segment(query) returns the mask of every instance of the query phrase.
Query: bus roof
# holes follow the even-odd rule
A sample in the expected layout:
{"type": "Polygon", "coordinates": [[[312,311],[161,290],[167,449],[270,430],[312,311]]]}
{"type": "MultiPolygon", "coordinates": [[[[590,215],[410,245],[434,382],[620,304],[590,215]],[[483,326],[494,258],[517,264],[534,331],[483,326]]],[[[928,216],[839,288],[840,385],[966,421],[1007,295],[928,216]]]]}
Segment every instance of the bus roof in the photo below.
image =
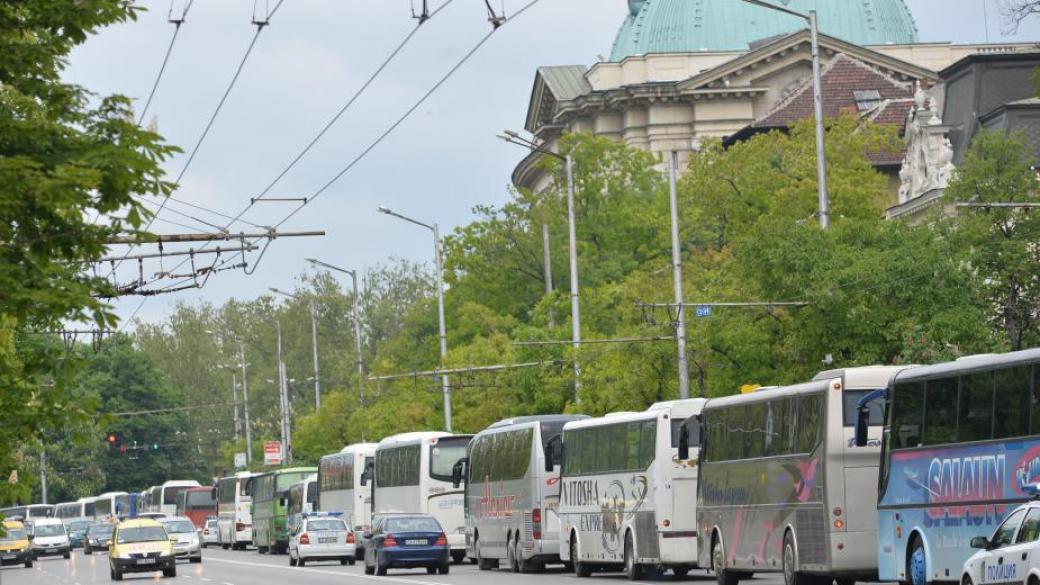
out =
{"type": "Polygon", "coordinates": [[[169,487],[196,487],[201,486],[199,482],[195,480],[171,480],[165,482],[160,486],[152,486],[155,487],[160,487],[164,488],[169,487]]]}
{"type": "Polygon", "coordinates": [[[667,411],[675,418],[680,418],[684,420],[689,417],[699,414],[702,410],[704,405],[708,400],[704,398],[691,398],[693,399],[676,400],[659,402],[652,405],[647,409],[647,412],[654,412],[667,411]]]}
{"type": "Polygon", "coordinates": [[[568,415],[566,414],[558,415],[539,415],[515,417],[501,420],[490,425],[486,430],[498,429],[508,427],[527,424],[539,423],[549,423],[568,422],[589,419],[589,415],[579,414],[568,415]]]}
{"type": "Polygon", "coordinates": [[[918,367],[914,365],[891,366],[874,365],[856,367],[842,368],[823,371],[817,374],[812,380],[816,381],[843,378],[843,385],[846,390],[857,389],[877,389],[886,388],[893,377],[905,369],[918,367]]]}
{"type": "Polygon", "coordinates": [[[276,476],[280,475],[296,473],[315,473],[319,470],[315,467],[295,467],[293,468],[279,469],[273,470],[263,473],[257,474],[257,477],[272,475],[276,476]]]}
{"type": "Polygon", "coordinates": [[[796,385],[757,390],[753,392],[712,399],[708,401],[704,408],[705,411],[737,404],[752,403],[771,400],[778,397],[791,396],[797,396],[827,391],[833,378],[829,378],[796,385]]]}
{"type": "Polygon", "coordinates": [[[1031,364],[1040,362],[1040,349],[1031,349],[1001,354],[995,354],[969,356],[950,362],[904,370],[898,374],[891,380],[892,384],[953,375],[961,375],[979,371],[1008,368],[1016,366],[1031,364]]]}
{"type": "Polygon", "coordinates": [[[659,412],[646,411],[642,412],[626,412],[612,413],[600,418],[591,418],[583,420],[570,422],[564,425],[564,431],[629,422],[637,422],[655,419],[659,416],[659,412]]]}
{"type": "Polygon", "coordinates": [[[339,453],[344,453],[359,452],[365,455],[372,455],[378,447],[378,443],[356,443],[344,447],[339,453]]]}
{"type": "Polygon", "coordinates": [[[439,431],[435,432],[412,432],[395,435],[385,438],[378,444],[378,448],[381,449],[395,446],[415,444],[431,439],[437,439],[453,437],[464,437],[467,435],[455,435],[446,432],[439,431]]]}
{"type": "Polygon", "coordinates": [[[109,492],[99,495],[94,499],[102,499],[111,497],[116,496],[128,495],[128,492],[109,492]]]}

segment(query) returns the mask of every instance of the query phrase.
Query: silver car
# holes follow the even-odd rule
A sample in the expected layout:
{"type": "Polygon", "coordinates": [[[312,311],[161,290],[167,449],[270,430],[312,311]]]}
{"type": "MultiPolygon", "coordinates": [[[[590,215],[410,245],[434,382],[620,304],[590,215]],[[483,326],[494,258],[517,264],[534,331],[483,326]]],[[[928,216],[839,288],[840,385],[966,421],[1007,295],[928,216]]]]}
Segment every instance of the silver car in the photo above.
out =
{"type": "Polygon", "coordinates": [[[343,565],[354,565],[356,557],[356,541],[354,532],[346,525],[345,521],[334,515],[319,512],[305,514],[293,525],[288,549],[289,565],[303,567],[309,561],[338,561],[343,565]]]}
{"type": "Polygon", "coordinates": [[[188,559],[192,563],[202,563],[202,545],[196,528],[190,519],[185,517],[165,517],[158,520],[163,526],[171,538],[176,538],[174,549],[175,555],[178,560],[188,559]]]}

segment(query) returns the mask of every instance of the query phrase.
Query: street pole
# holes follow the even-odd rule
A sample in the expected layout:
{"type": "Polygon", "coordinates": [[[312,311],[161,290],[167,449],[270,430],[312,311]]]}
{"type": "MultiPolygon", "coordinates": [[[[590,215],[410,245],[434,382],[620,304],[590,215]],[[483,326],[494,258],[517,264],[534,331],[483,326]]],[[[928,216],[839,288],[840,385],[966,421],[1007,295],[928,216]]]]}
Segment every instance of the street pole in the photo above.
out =
{"type": "Polygon", "coordinates": [[[678,310],[676,338],[678,353],[679,389],[680,399],[685,400],[689,398],[689,375],[686,346],[686,319],[683,304],[682,262],[679,226],[679,216],[677,190],[677,180],[678,152],[672,151],[669,157],[669,175],[672,247],[673,273],[675,300],[678,310]]]}
{"type": "MultiPolygon", "coordinates": [[[[545,281],[545,294],[548,295],[552,294],[553,290],[550,238],[549,228],[548,224],[542,224],[543,248],[544,275],[545,281]]],[[[555,317],[553,308],[550,306],[548,310],[548,325],[550,329],[555,328],[555,317]]]]}
{"type": "Polygon", "coordinates": [[[825,127],[822,92],[822,81],[819,48],[818,20],[816,11],[810,11],[808,17],[810,28],[813,77],[815,124],[817,159],[819,219],[821,229],[828,230],[830,226],[830,215],[826,168],[825,135],[825,127]]]}
{"type": "Polygon", "coordinates": [[[577,256],[575,205],[574,199],[575,189],[573,171],[573,158],[568,154],[565,159],[567,185],[570,278],[571,290],[572,332],[572,342],[574,354],[573,366],[574,370],[575,404],[581,404],[581,382],[580,378],[581,372],[578,356],[580,348],[581,337],[577,256]]]}
{"type": "Polygon", "coordinates": [[[283,358],[282,336],[280,324],[280,320],[276,321],[277,341],[278,383],[281,413],[281,437],[283,457],[283,463],[288,462],[289,451],[288,425],[287,409],[288,405],[285,370],[283,358]]]}
{"type": "MultiPolygon", "coordinates": [[[[444,303],[444,287],[443,270],[441,254],[441,246],[438,224],[434,223],[432,227],[434,237],[437,286],[441,368],[445,367],[445,362],[447,354],[447,342],[444,303]]],[[[448,376],[442,375],[442,387],[444,398],[444,409],[445,427],[447,432],[452,432],[452,404],[451,389],[448,376]]]]}
{"type": "Polygon", "coordinates": [[[42,443],[39,461],[40,469],[41,494],[42,504],[48,504],[48,492],[46,468],[46,452],[45,454],[46,445],[42,443]]]}
{"type": "Polygon", "coordinates": [[[359,402],[361,407],[364,408],[364,368],[361,335],[360,310],[359,309],[360,299],[358,287],[357,271],[353,270],[349,272],[352,279],[353,297],[353,317],[355,333],[356,359],[357,370],[359,377],[358,381],[359,387],[359,402]]]}
{"type": "Polygon", "coordinates": [[[233,417],[234,425],[234,439],[236,442],[240,439],[241,433],[241,427],[239,413],[239,406],[237,377],[237,373],[232,369],[232,380],[233,402],[234,413],[233,417]]]}
{"type": "Polygon", "coordinates": [[[239,355],[242,374],[243,405],[244,415],[246,444],[246,452],[247,466],[251,466],[253,458],[252,454],[253,448],[251,432],[251,424],[249,408],[247,377],[247,364],[245,356],[245,346],[243,340],[239,340],[239,355]]]}
{"type": "Polygon", "coordinates": [[[316,412],[320,411],[321,404],[320,391],[320,380],[319,365],[318,346],[317,323],[317,315],[314,301],[311,299],[310,304],[312,339],[314,378],[315,402],[315,408],[316,412]]]}

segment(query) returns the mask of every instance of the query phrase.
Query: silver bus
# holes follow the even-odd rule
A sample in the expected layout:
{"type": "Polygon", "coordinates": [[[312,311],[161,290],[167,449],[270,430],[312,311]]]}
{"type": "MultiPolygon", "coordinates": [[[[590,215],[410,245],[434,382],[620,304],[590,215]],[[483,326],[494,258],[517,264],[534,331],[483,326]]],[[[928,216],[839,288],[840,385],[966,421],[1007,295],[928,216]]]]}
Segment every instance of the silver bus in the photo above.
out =
{"type": "Polygon", "coordinates": [[[588,419],[583,415],[550,415],[512,418],[498,422],[476,435],[470,443],[466,469],[466,538],[468,554],[482,571],[494,568],[504,561],[515,572],[523,573],[544,568],[545,564],[560,563],[559,518],[558,514],[562,432],[566,422],[588,419]]]}
{"type": "Polygon", "coordinates": [[[347,446],[338,453],[324,456],[320,459],[318,476],[319,494],[318,510],[328,512],[341,512],[343,518],[352,529],[360,531],[368,530],[371,524],[372,487],[370,482],[361,479],[369,465],[374,466],[375,453],[378,445],[373,443],[362,443],[347,446]]]}
{"type": "Polygon", "coordinates": [[[253,541],[252,510],[251,481],[254,476],[251,472],[244,471],[217,480],[218,520],[218,541],[222,549],[244,550],[253,541]]]}
{"type": "Polygon", "coordinates": [[[699,554],[701,566],[713,568],[720,585],[734,585],[754,573],[782,571],[786,585],[815,585],[821,580],[836,580],[841,585],[877,578],[877,483],[884,404],[882,397],[867,406],[871,409],[868,445],[857,447],[855,433],[859,402],[868,394],[887,387],[889,379],[905,367],[865,367],[823,372],[808,384],[760,389],[751,393],[710,400],[702,413],[698,522],[703,541],[699,554]]]}
{"type": "Polygon", "coordinates": [[[623,568],[630,579],[641,579],[647,569],[669,569],[676,578],[683,578],[697,563],[698,537],[696,526],[697,466],[698,447],[679,457],[680,438],[691,435],[688,425],[694,425],[692,441],[699,444],[695,417],[707,402],[703,398],[654,404],[647,412],[613,414],[600,418],[567,423],[564,428],[564,454],[560,485],[561,560],[572,564],[576,576],[587,577],[597,569],[623,568]]]}

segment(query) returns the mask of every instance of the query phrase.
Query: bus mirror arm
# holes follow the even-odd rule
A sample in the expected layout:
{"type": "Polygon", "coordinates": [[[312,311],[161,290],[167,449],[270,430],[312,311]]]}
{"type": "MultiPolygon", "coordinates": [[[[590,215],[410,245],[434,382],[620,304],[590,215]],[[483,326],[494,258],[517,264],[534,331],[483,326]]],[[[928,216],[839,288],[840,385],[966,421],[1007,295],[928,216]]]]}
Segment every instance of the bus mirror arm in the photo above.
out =
{"type": "Polygon", "coordinates": [[[563,445],[561,436],[556,436],[549,440],[544,447],[544,471],[551,474],[555,469],[555,462],[562,462],[563,452],[563,445]]]}
{"type": "Polygon", "coordinates": [[[857,417],[855,429],[855,445],[858,447],[867,447],[869,439],[869,430],[870,410],[869,403],[878,399],[887,399],[888,393],[887,389],[880,389],[871,392],[862,397],[857,404],[857,417]]]}
{"type": "Polygon", "coordinates": [[[452,483],[454,488],[458,488],[465,482],[465,468],[468,467],[469,458],[463,458],[458,460],[453,467],[452,476],[452,483]]]}
{"type": "Polygon", "coordinates": [[[678,451],[678,460],[683,461],[690,459],[689,436],[688,428],[684,425],[680,431],[678,451]]]}

